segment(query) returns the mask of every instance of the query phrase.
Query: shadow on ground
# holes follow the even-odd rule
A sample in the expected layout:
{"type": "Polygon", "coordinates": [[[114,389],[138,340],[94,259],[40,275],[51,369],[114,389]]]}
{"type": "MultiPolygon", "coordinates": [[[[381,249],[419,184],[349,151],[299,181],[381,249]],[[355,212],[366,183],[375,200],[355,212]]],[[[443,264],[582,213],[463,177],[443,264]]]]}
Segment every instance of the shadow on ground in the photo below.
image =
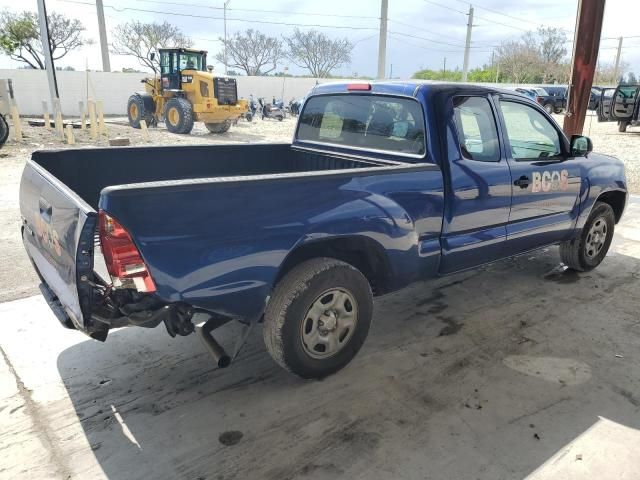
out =
{"type": "MultiPolygon", "coordinates": [[[[556,248],[466,273],[415,286],[377,301],[374,323],[366,345],[349,368],[323,381],[301,381],[277,367],[263,348],[260,328],[255,331],[237,361],[229,369],[217,370],[194,336],[171,340],[161,327],[154,330],[128,329],[113,332],[104,346],[88,340],[64,351],[58,356],[58,369],[100,468],[109,479],[165,478],[196,479],[322,479],[326,478],[373,479],[520,479],[535,470],[562,447],[596,423],[601,416],[630,427],[640,428],[640,363],[638,359],[640,260],[613,252],[598,270],[584,274],[560,271],[556,248]]],[[[229,325],[219,333],[221,342],[232,342],[235,327],[229,325]]]]}

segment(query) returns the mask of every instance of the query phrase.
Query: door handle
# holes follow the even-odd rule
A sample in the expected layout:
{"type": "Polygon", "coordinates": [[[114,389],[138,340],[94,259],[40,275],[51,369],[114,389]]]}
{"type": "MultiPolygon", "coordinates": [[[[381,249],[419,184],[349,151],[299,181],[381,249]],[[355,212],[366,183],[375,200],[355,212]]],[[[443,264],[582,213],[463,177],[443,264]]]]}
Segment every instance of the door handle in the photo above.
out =
{"type": "Polygon", "coordinates": [[[528,176],[522,175],[520,178],[514,181],[514,186],[518,186],[522,189],[524,189],[528,187],[531,181],[528,176]]]}

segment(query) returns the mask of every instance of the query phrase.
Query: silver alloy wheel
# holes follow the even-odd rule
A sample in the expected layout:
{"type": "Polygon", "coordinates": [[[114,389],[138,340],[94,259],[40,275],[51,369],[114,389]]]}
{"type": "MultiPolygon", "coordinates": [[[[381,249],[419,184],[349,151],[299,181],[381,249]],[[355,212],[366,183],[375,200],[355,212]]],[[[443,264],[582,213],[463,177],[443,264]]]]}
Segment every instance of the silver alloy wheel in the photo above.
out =
{"type": "Polygon", "coordinates": [[[585,254],[588,258],[592,259],[600,253],[606,241],[608,229],[607,224],[604,217],[598,217],[593,223],[588,233],[585,243],[585,254]]]}
{"type": "Polygon", "coordinates": [[[358,312],[357,303],[352,293],[343,288],[332,288],[319,295],[308,310],[301,324],[301,340],[304,351],[311,357],[315,359],[325,359],[338,353],[349,341],[355,331],[358,318],[358,312]]]}

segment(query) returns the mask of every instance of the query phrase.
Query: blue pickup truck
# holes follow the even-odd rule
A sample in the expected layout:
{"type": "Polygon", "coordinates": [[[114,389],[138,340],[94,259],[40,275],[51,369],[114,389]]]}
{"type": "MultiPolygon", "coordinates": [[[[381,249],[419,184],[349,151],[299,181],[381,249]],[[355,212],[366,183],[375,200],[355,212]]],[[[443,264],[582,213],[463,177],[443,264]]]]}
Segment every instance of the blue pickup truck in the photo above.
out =
{"type": "Polygon", "coordinates": [[[211,331],[231,319],[243,323],[234,355],[254,325],[262,322],[265,345],[277,363],[305,379],[323,377],[344,367],[357,353],[367,336],[373,313],[373,297],[397,290],[413,282],[449,274],[558,243],[562,261],[569,267],[582,272],[596,267],[605,257],[628,198],[623,164],[615,158],[593,153],[591,141],[582,135],[569,138],[539,104],[514,92],[468,85],[380,82],[317,85],[303,104],[292,143],[83,149],[35,152],[26,165],[20,185],[23,243],[42,281],[41,290],[61,323],[104,342],[110,329],[125,326],[156,327],[162,322],[171,336],[198,332],[220,366],[227,366],[231,356],[216,341],[211,331]]]}

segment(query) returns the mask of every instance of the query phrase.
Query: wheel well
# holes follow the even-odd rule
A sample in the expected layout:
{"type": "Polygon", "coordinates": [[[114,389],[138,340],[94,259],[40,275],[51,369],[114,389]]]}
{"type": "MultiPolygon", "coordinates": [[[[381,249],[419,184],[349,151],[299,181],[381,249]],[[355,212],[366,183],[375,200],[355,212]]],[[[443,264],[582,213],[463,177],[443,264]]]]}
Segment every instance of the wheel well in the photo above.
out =
{"type": "Polygon", "coordinates": [[[600,201],[609,204],[612,208],[614,212],[615,218],[616,223],[618,223],[621,217],[624,210],[626,198],[626,193],[619,191],[610,191],[602,194],[598,197],[597,201],[600,201]]]}
{"type": "Polygon", "coordinates": [[[334,258],[348,263],[359,270],[368,280],[374,295],[379,295],[387,292],[391,273],[389,263],[383,247],[372,239],[360,236],[351,236],[310,242],[295,249],[286,259],[279,272],[275,283],[279,282],[292,268],[305,261],[313,258],[324,257],[334,258]]]}

